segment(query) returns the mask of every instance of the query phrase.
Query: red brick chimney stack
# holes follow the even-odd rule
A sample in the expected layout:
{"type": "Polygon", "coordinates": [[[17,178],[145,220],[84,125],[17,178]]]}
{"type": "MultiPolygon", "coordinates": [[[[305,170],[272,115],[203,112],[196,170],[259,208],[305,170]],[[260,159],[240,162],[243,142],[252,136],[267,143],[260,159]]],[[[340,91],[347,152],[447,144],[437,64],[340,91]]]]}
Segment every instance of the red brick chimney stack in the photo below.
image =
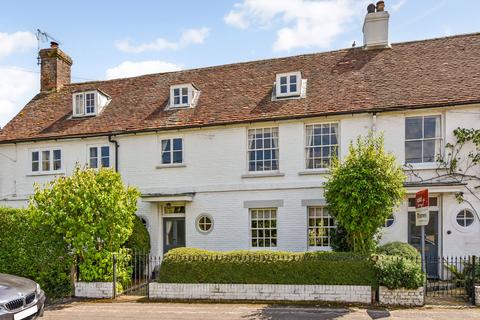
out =
{"type": "Polygon", "coordinates": [[[73,62],[71,58],[61,50],[59,48],[59,44],[55,42],[51,42],[50,48],[40,50],[39,54],[41,61],[41,93],[48,93],[57,91],[65,85],[71,83],[71,66],[73,62]]]}

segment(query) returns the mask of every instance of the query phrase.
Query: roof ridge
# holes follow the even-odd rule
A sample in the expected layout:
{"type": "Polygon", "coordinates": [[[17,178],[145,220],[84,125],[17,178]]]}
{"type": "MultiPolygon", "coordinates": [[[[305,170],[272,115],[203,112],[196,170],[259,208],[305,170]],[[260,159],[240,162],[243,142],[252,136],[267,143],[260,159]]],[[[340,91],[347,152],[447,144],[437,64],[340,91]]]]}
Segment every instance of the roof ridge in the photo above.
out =
{"type": "MultiPolygon", "coordinates": [[[[225,67],[246,65],[256,63],[286,59],[307,57],[316,55],[331,54],[337,53],[343,51],[348,51],[354,49],[360,49],[363,47],[357,47],[353,48],[345,48],[328,51],[320,52],[307,53],[290,56],[277,57],[254,60],[235,62],[217,65],[193,68],[175,71],[162,72],[129,77],[101,80],[97,80],[71,83],[65,86],[71,86],[84,85],[98,83],[105,83],[147,77],[169,74],[175,74],[187,72],[192,72],[204,70],[215,69],[225,67]]],[[[475,32],[471,33],[468,33],[439,37],[424,39],[392,43],[392,46],[409,44],[423,42],[435,41],[454,38],[480,35],[480,32],[475,32]]]]}

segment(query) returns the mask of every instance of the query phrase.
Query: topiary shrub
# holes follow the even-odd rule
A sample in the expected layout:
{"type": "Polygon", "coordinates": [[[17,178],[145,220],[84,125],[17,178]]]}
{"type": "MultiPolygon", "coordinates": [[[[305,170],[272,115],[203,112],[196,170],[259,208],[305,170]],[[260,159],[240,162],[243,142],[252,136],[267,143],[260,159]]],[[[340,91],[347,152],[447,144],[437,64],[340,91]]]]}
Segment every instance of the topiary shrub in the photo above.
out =
{"type": "Polygon", "coordinates": [[[417,249],[407,243],[396,241],[398,242],[391,242],[381,246],[377,248],[377,253],[379,254],[395,256],[401,257],[416,262],[421,262],[421,256],[417,249]]]}
{"type": "Polygon", "coordinates": [[[30,211],[26,209],[0,208],[0,273],[7,273],[29,278],[36,281],[45,291],[48,298],[57,298],[65,296],[70,296],[72,292],[71,277],[71,271],[74,264],[74,260],[66,243],[61,235],[51,232],[51,228],[40,221],[35,221],[30,211]]]}
{"type": "Polygon", "coordinates": [[[332,285],[376,285],[376,280],[373,268],[368,256],[350,253],[324,252],[316,252],[296,253],[276,251],[243,251],[215,252],[190,248],[179,248],[169,251],[165,256],[161,265],[159,281],[166,283],[221,283],[244,284],[309,284],[332,285]]]}
{"type": "Polygon", "coordinates": [[[372,255],[372,261],[376,274],[379,285],[387,287],[389,289],[399,289],[403,288],[408,289],[416,289],[424,285],[425,277],[421,269],[421,264],[417,263],[414,261],[399,256],[383,255],[372,255]]]}

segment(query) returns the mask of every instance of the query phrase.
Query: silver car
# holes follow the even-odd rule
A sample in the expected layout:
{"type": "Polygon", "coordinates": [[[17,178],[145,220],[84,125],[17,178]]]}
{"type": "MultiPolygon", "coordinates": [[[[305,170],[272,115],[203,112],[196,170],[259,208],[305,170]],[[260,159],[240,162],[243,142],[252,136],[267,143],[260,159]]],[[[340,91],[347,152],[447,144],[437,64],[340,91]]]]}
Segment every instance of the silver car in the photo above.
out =
{"type": "Polygon", "coordinates": [[[0,320],[19,320],[23,319],[28,320],[34,319],[43,316],[45,297],[44,293],[36,282],[28,279],[16,276],[0,273],[0,320]]]}

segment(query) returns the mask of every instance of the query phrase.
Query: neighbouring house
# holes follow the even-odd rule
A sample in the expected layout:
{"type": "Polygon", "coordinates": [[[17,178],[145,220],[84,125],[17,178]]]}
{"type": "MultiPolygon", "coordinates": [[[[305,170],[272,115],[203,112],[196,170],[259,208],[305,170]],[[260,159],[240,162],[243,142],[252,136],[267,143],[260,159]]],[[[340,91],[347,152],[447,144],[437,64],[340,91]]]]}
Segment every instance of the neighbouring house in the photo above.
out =
{"type": "MultiPolygon", "coordinates": [[[[385,224],[382,242],[397,240],[419,245],[419,228],[415,227],[412,195],[426,186],[430,191],[431,219],[427,229],[427,253],[434,256],[478,254],[480,246],[479,200],[468,191],[469,185],[437,176],[436,155],[444,153],[446,143],[453,141],[453,130],[458,127],[480,129],[480,33],[392,44],[388,40],[388,12],[370,7],[364,22],[364,46],[328,52],[226,65],[113,80],[78,83],[70,83],[71,58],[53,42],[50,48],[41,50],[41,90],[0,133],[0,205],[19,207],[26,205],[35,183],[44,183],[56,177],[70,174],[77,163],[94,168],[111,167],[119,171],[127,184],[138,186],[142,194],[138,214],[144,221],[151,235],[152,253],[159,256],[174,247],[187,246],[216,250],[249,249],[268,249],[297,251],[330,250],[330,233],[335,225],[326,208],[322,186],[327,177],[332,156],[346,156],[350,141],[373,130],[384,132],[386,149],[394,153],[408,174],[408,197],[385,224]],[[463,191],[468,202],[457,203],[455,194],[463,191]]],[[[473,148],[470,144],[463,152],[467,154],[473,148]]]]}

